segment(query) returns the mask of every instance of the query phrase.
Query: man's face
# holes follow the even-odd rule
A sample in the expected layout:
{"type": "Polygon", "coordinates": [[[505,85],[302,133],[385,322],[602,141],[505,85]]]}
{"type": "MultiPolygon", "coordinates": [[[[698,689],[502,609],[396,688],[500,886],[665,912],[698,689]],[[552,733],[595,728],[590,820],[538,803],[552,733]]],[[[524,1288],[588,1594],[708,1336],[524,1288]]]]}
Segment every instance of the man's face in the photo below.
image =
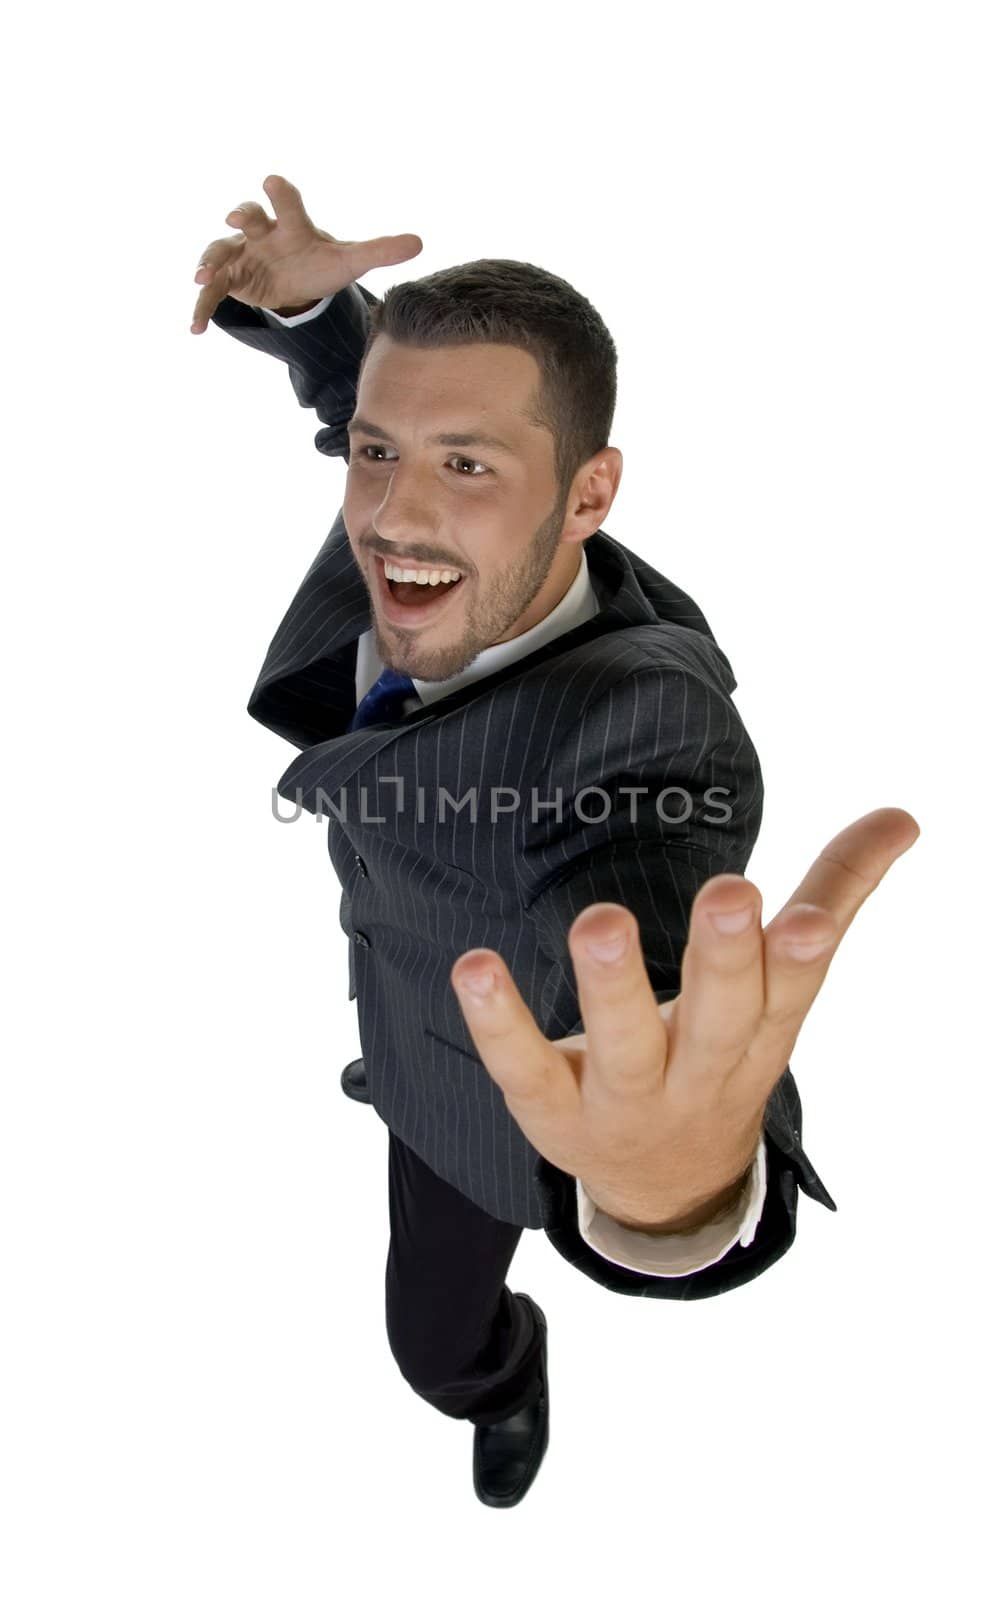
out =
{"type": "Polygon", "coordinates": [[[577,569],[576,542],[597,525],[590,516],[591,528],[572,519],[563,542],[568,494],[557,494],[552,433],[529,423],[524,415],[541,377],[534,356],[517,347],[484,343],[428,350],[415,348],[378,335],[371,345],[361,375],[354,415],[349,424],[350,456],[343,515],[352,550],[369,590],[376,647],[384,663],[415,678],[438,682],[463,670],[487,646],[526,631],[557,603],[577,569]],[[461,574],[457,582],[420,583],[388,580],[383,557],[395,569],[461,574]]]}

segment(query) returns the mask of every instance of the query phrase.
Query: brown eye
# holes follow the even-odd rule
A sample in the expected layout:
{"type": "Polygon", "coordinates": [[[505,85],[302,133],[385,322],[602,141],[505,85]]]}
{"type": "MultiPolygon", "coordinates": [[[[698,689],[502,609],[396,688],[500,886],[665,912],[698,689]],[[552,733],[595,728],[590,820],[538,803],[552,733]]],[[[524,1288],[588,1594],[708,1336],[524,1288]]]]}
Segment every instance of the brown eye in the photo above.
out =
{"type": "MultiPolygon", "coordinates": [[[[474,459],[461,456],[453,456],[450,460],[462,464],[457,470],[456,475],[475,478],[482,477],[489,474],[491,470],[486,465],[474,459]],[[481,470],[466,472],[461,469],[464,465],[481,470]]],[[[386,457],[372,457],[366,453],[372,451],[384,452],[386,447],[380,444],[369,444],[359,448],[359,457],[374,464],[382,464],[386,457]]]]}

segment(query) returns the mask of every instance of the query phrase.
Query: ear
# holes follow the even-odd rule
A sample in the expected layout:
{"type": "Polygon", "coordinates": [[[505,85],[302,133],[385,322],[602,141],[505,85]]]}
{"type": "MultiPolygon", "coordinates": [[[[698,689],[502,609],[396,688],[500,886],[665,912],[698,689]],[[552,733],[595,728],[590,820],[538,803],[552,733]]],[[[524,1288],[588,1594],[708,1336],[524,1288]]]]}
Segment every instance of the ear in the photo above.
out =
{"type": "Polygon", "coordinates": [[[623,459],[621,451],[611,446],[605,446],[578,469],[568,502],[572,527],[564,536],[565,542],[584,540],[596,531],[605,520],[617,492],[622,473],[623,459]]]}

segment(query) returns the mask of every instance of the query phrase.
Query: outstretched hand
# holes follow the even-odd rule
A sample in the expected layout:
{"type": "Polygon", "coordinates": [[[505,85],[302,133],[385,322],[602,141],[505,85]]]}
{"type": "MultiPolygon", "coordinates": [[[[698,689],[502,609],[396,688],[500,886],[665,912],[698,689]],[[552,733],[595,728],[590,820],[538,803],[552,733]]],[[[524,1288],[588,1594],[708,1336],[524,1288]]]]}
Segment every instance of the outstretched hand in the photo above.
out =
{"type": "Polygon", "coordinates": [[[224,219],[242,231],[211,242],[203,252],[193,280],[202,286],[194,311],[190,332],[202,333],[221,300],[227,296],[251,306],[285,311],[335,294],[370,270],[409,259],[422,251],[422,239],[413,233],[344,242],[315,226],[306,212],[299,189],[275,173],[263,179],[263,187],[274,208],[274,219],[256,201],[245,201],[224,219]]]}
{"type": "Polygon", "coordinates": [[[798,1035],[854,915],[896,861],[919,837],[919,826],[907,811],[882,807],[849,824],[825,846],[779,913],[762,930],[760,890],[737,874],[719,874],[703,885],[694,899],[678,997],[658,1005],[641,953],[639,926],[631,911],[609,901],[588,906],[573,922],[568,937],[585,1033],[550,1042],[542,1035],[499,953],[482,947],[463,953],[451,970],[451,979],[478,1053],[527,1139],[552,1165],[579,1178],[595,1205],[626,1225],[666,1231],[707,1221],[752,1164],[769,1095],[786,1068],[798,1035]],[[485,993],[473,993],[470,983],[491,978],[485,993]]]}

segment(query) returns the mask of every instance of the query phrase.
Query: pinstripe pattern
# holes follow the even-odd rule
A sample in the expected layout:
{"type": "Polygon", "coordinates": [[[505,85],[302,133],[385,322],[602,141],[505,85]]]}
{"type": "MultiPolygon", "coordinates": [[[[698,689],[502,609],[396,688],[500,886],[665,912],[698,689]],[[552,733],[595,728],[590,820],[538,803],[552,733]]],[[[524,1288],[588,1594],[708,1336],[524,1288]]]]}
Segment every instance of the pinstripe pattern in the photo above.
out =
{"type": "MultiPolygon", "coordinates": [[[[327,850],[343,889],[339,922],[352,941],[351,981],[372,1102],[379,1115],[432,1169],[494,1216],[525,1227],[544,1228],[560,1253],[594,1280],[623,1293],[694,1299],[749,1281],[785,1252],[794,1238],[797,1189],[836,1209],[801,1147],[801,1105],[788,1067],[769,1101],[765,1124],[769,1190],[754,1242],[684,1279],[645,1275],[610,1262],[586,1245],[577,1231],[575,1181],[547,1163],[526,1140],[476,1053],[448,976],[454,960],[470,946],[498,949],[547,1037],[582,1030],[567,934],[574,917],[595,899],[623,902],[639,921],[644,955],[659,1001],[676,994],[693,896],[710,875],[745,871],[760,826],[764,796],[758,755],[731,700],[736,678],[694,600],[601,529],[585,545],[598,614],[519,660],[419,709],[401,723],[351,731],[357,639],[370,625],[369,601],[340,513],[276,630],[248,703],[249,714],[288,740],[299,752],[277,783],[280,796],[328,819],[327,850]],[[491,814],[504,789],[519,794],[518,808],[491,814]],[[686,791],[689,816],[677,821],[681,795],[656,803],[667,789],[686,791]]],[[[354,284],[310,322],[287,330],[232,300],[222,301],[213,319],[234,337],[287,362],[296,395],[325,425],[314,441],[323,454],[345,455],[368,293],[354,284]]]]}

